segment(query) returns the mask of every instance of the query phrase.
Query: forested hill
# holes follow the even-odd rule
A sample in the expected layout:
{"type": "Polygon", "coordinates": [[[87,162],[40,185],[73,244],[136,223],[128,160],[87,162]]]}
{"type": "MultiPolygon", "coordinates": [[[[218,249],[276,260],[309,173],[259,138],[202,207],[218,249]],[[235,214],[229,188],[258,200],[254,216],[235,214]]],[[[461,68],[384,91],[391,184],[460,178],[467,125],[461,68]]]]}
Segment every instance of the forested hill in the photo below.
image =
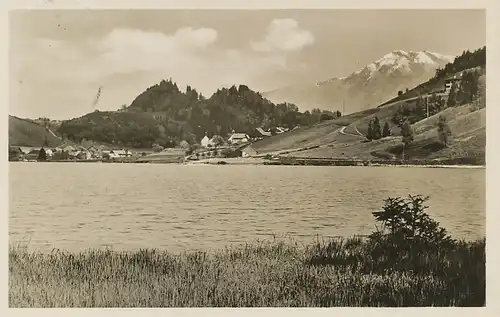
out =
{"type": "Polygon", "coordinates": [[[318,122],[323,118],[332,118],[340,115],[339,112],[322,111],[318,109],[301,113],[296,105],[288,103],[274,104],[260,94],[243,85],[219,89],[208,99],[188,85],[184,92],[179,89],[176,83],[171,80],[162,80],[159,84],[149,87],[132,101],[131,105],[116,112],[98,112],[90,113],[82,117],[63,122],[58,130],[59,134],[78,143],[84,139],[107,143],[119,144],[134,147],[149,147],[155,143],[165,146],[173,146],[184,140],[190,143],[198,142],[205,134],[226,136],[233,131],[254,134],[257,127],[261,127],[265,129],[281,126],[292,128],[298,125],[309,125],[318,122]]]}

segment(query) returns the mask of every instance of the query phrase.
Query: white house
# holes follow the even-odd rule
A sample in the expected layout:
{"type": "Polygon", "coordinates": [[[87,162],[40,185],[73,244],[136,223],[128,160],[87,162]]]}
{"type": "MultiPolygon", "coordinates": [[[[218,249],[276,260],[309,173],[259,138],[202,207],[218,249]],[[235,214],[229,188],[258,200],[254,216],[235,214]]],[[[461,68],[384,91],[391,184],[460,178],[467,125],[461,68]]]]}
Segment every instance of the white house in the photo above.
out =
{"type": "Polygon", "coordinates": [[[92,157],[91,152],[90,152],[86,150],[79,150],[75,156],[77,159],[84,160],[90,160],[92,157]]]}
{"type": "Polygon", "coordinates": [[[101,157],[101,155],[102,151],[97,147],[93,145],[92,145],[88,147],[87,150],[91,155],[93,157],[97,158],[101,157]]]}
{"type": "Polygon", "coordinates": [[[458,76],[456,75],[445,80],[445,92],[448,93],[450,92],[453,85],[456,85],[457,87],[458,88],[461,82],[462,77],[460,73],[458,76]]]}
{"type": "Polygon", "coordinates": [[[259,127],[260,128],[256,128],[256,129],[260,134],[261,136],[266,137],[273,135],[270,133],[272,132],[266,131],[263,129],[259,127]]]}
{"type": "Polygon", "coordinates": [[[242,154],[242,157],[250,157],[256,155],[257,155],[257,151],[250,146],[247,146],[241,150],[242,154]]]}
{"type": "Polygon", "coordinates": [[[116,149],[118,150],[114,150],[110,151],[109,156],[114,158],[119,157],[128,157],[132,156],[132,152],[128,150],[124,150],[116,149]]]}
{"type": "Polygon", "coordinates": [[[278,127],[276,128],[277,134],[280,134],[288,131],[288,129],[282,127],[278,127]]]}
{"type": "Polygon", "coordinates": [[[208,144],[209,146],[211,140],[209,139],[207,135],[206,135],[202,138],[201,143],[201,145],[204,147],[208,147],[208,144]]]}
{"type": "Polygon", "coordinates": [[[213,147],[215,144],[212,136],[212,138],[207,138],[209,137],[205,135],[203,139],[201,141],[201,145],[204,147],[213,147]]]}
{"type": "Polygon", "coordinates": [[[76,151],[75,150],[75,148],[73,146],[65,144],[62,145],[57,147],[56,150],[58,152],[64,151],[69,153],[70,152],[76,151]]]}
{"type": "Polygon", "coordinates": [[[27,154],[31,152],[34,148],[32,147],[26,147],[23,146],[19,147],[23,154],[27,154]]]}
{"type": "Polygon", "coordinates": [[[167,115],[166,112],[155,112],[151,113],[151,114],[155,120],[160,121],[165,121],[167,119],[167,115]]]}
{"type": "Polygon", "coordinates": [[[79,157],[77,156],[80,155],[81,151],[77,150],[72,150],[74,151],[68,152],[69,157],[75,158],[79,157]]]}
{"type": "Polygon", "coordinates": [[[117,152],[117,150],[111,150],[108,154],[109,158],[119,158],[120,156],[117,152]]]}
{"type": "Polygon", "coordinates": [[[248,142],[250,138],[249,137],[247,134],[243,133],[234,133],[229,137],[228,142],[232,144],[239,144],[248,142]]]}

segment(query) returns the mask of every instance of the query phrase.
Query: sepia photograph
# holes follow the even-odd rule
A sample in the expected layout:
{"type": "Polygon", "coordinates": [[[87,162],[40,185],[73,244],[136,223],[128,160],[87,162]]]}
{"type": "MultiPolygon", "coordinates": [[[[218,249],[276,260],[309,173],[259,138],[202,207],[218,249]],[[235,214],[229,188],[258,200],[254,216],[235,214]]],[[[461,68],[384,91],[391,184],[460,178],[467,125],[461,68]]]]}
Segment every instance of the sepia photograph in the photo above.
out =
{"type": "Polygon", "coordinates": [[[82,9],[20,9],[8,11],[8,261],[8,304],[10,308],[370,307],[482,307],[486,305],[486,9],[273,9],[251,10],[225,9],[82,9]]]}

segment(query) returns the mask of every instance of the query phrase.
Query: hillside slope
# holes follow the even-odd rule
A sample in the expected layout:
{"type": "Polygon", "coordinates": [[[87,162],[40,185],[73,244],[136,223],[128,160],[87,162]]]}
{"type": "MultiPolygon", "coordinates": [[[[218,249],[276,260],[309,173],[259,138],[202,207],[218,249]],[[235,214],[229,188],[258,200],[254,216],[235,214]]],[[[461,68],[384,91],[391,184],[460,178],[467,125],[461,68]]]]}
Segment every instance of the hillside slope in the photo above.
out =
{"type": "MultiPolygon", "coordinates": [[[[464,105],[439,113],[413,125],[415,141],[405,150],[405,159],[445,159],[471,156],[484,158],[486,144],[485,109],[475,110],[473,105],[464,105]],[[440,115],[447,117],[452,134],[452,143],[447,147],[441,146],[438,141],[436,123],[440,115]]],[[[393,136],[369,142],[360,137],[355,140],[355,136],[339,134],[332,136],[328,142],[319,147],[307,150],[287,153],[283,156],[307,158],[367,159],[386,158],[400,158],[402,151],[401,137],[393,136]]],[[[262,147],[254,145],[258,152],[262,151],[262,147]]],[[[279,147],[278,152],[286,149],[279,147]]],[[[331,126],[337,126],[333,122],[331,126]]]]}
{"type": "Polygon", "coordinates": [[[79,143],[86,140],[90,140],[106,144],[110,144],[125,145],[138,148],[142,147],[147,148],[151,147],[151,143],[160,136],[163,131],[153,117],[145,113],[133,113],[108,111],[104,112],[99,111],[95,111],[84,116],[63,122],[58,130],[59,134],[66,137],[71,140],[79,143]]]}
{"type": "Polygon", "coordinates": [[[474,157],[484,160],[486,143],[485,74],[485,65],[476,66],[477,58],[485,53],[479,49],[468,58],[470,68],[463,64],[461,59],[446,67],[447,71],[438,70],[436,76],[407,93],[408,99],[399,98],[393,102],[308,127],[304,127],[281,135],[255,142],[251,146],[261,155],[272,154],[291,157],[312,158],[366,159],[385,158],[403,158],[403,148],[399,125],[402,120],[410,120],[414,139],[405,149],[404,159],[442,159],[474,157]],[[444,88],[437,85],[442,79],[456,74],[457,64],[464,68],[462,85],[453,89],[453,97],[447,93],[428,95],[423,99],[422,91],[427,92],[435,88],[444,88]],[[369,124],[376,117],[382,126],[386,123],[392,128],[392,135],[378,140],[368,141],[366,137],[369,124]],[[445,147],[438,137],[437,123],[440,116],[445,117],[451,132],[451,142],[445,147]],[[426,108],[430,110],[428,118],[426,114],[426,108]]]}
{"type": "Polygon", "coordinates": [[[46,140],[48,146],[53,147],[57,146],[62,144],[62,140],[58,137],[54,135],[44,127],[38,124],[26,119],[22,119],[14,116],[9,116],[9,145],[14,146],[18,146],[39,147],[43,145],[46,140]]]}

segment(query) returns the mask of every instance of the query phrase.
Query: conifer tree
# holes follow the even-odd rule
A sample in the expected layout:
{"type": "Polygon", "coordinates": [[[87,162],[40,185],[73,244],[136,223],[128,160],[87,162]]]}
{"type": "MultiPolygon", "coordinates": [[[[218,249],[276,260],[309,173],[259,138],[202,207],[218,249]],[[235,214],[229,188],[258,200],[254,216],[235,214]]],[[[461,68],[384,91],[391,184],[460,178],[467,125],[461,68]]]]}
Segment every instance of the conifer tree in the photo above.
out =
{"type": "Polygon", "coordinates": [[[45,151],[43,147],[42,147],[39,152],[37,159],[37,161],[46,161],[47,159],[46,151],[45,151]]]}
{"type": "Polygon", "coordinates": [[[381,138],[382,137],[382,133],[380,123],[378,117],[375,117],[373,122],[372,131],[372,135],[374,140],[377,140],[381,138]]]}
{"type": "Polygon", "coordinates": [[[413,131],[407,119],[402,125],[401,127],[401,131],[403,147],[403,152],[402,156],[404,160],[405,158],[405,150],[413,141],[414,140],[413,131]]]}
{"type": "Polygon", "coordinates": [[[451,88],[450,92],[448,96],[447,107],[452,107],[456,105],[457,101],[457,91],[456,86],[454,83],[451,88]]]}
{"type": "Polygon", "coordinates": [[[373,139],[373,122],[371,119],[368,126],[367,134],[366,136],[368,140],[372,141],[373,139]]]}
{"type": "Polygon", "coordinates": [[[405,121],[402,126],[401,128],[402,142],[407,146],[413,142],[414,140],[413,131],[408,121],[405,121]]]}
{"type": "Polygon", "coordinates": [[[387,137],[393,134],[392,133],[392,132],[388,123],[389,122],[385,122],[382,133],[382,137],[387,137]]]}
{"type": "Polygon", "coordinates": [[[441,143],[446,147],[448,146],[450,137],[451,135],[451,130],[449,126],[445,117],[443,116],[439,116],[438,123],[437,122],[438,132],[438,138],[441,143]]]}

